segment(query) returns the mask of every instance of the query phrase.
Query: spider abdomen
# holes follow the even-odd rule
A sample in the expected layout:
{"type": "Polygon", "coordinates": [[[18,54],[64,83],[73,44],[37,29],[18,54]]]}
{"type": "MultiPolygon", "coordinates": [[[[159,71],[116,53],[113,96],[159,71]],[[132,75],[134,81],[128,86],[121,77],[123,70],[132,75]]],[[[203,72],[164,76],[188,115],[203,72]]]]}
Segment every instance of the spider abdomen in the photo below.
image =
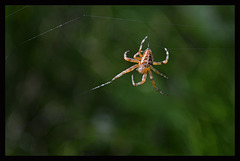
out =
{"type": "Polygon", "coordinates": [[[150,67],[148,66],[153,65],[153,55],[151,49],[147,48],[144,52],[143,56],[140,63],[146,67],[150,67]]]}

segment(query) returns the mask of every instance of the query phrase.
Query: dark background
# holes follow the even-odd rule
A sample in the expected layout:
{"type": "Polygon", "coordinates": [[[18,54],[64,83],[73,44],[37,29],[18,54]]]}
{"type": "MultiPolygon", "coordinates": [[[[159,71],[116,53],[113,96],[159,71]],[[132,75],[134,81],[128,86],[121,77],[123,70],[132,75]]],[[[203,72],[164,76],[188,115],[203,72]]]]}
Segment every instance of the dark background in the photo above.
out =
{"type": "Polygon", "coordinates": [[[235,129],[235,73],[235,49],[234,6],[6,6],[5,31],[6,52],[5,69],[5,92],[6,102],[5,107],[6,137],[5,150],[7,155],[234,155],[235,129]],[[168,80],[154,73],[154,77],[157,87],[169,96],[160,95],[152,86],[149,76],[143,85],[134,88],[131,82],[131,73],[137,82],[141,80],[141,75],[136,70],[123,76],[106,86],[82,95],[81,93],[110,80],[120,72],[134,64],[123,60],[123,54],[126,50],[130,50],[128,56],[132,58],[139,48],[140,42],[148,34],[143,50],[149,44],[156,61],[161,61],[165,59],[164,47],[168,48],[170,55],[169,63],[154,67],[167,76],[168,80]]]}

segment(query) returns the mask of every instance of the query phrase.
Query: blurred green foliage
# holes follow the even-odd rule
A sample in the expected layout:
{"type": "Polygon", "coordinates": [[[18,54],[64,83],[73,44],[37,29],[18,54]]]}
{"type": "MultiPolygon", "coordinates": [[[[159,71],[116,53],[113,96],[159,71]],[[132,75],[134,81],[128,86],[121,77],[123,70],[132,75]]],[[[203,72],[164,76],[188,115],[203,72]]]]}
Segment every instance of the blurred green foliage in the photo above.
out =
{"type": "Polygon", "coordinates": [[[235,145],[235,68],[235,42],[234,37],[235,33],[234,6],[96,6],[6,6],[5,30],[6,54],[6,78],[5,105],[6,137],[5,150],[6,155],[235,155],[235,145]],[[123,54],[126,50],[130,50],[127,56],[131,57],[138,51],[141,40],[148,34],[143,50],[149,45],[152,50],[156,61],[161,61],[165,59],[164,46],[169,50],[170,58],[168,64],[154,67],[169,77],[168,80],[154,73],[157,87],[170,96],[163,96],[153,88],[148,75],[146,82],[142,85],[137,87],[132,86],[130,75],[133,74],[136,82],[141,81],[141,76],[136,70],[119,78],[109,85],[83,95],[81,93],[110,80],[116,75],[133,64],[123,59],[123,54]]]}

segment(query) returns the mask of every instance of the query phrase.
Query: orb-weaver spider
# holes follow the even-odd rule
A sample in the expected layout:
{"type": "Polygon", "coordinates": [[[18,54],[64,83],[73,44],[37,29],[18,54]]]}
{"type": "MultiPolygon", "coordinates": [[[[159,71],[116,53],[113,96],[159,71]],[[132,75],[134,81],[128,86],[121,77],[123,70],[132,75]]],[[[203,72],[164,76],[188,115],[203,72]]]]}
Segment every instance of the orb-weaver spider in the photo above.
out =
{"type": "Polygon", "coordinates": [[[150,76],[151,82],[154,88],[160,93],[164,95],[168,95],[167,94],[162,92],[161,90],[156,87],[154,79],[152,74],[151,69],[156,73],[168,79],[168,77],[161,73],[152,66],[153,65],[159,65],[166,64],[168,61],[169,57],[169,53],[167,49],[165,48],[164,48],[166,52],[166,59],[163,61],[159,62],[155,62],[153,59],[153,55],[151,50],[148,44],[148,48],[144,51],[142,51],[142,46],[148,36],[146,36],[142,41],[138,52],[135,54],[133,58],[129,58],[127,57],[128,49],[124,54],[124,59],[127,61],[136,63],[138,63],[134,65],[123,71],[117,75],[110,81],[98,86],[91,89],[83,93],[86,93],[92,90],[94,90],[101,87],[111,83],[111,82],[125,74],[130,72],[137,68],[137,71],[141,74],[143,74],[141,82],[135,83],[132,74],[132,84],[135,86],[141,85],[146,81],[147,73],[148,71],[150,76]],[[143,52],[143,55],[140,53],[143,52]]]}

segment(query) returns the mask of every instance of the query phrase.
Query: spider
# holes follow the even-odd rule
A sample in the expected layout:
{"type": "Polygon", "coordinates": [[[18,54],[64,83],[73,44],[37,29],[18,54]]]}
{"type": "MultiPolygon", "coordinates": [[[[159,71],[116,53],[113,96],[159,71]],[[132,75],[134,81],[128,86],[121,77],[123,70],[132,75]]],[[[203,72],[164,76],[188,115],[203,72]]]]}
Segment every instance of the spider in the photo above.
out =
{"type": "Polygon", "coordinates": [[[138,63],[134,65],[123,71],[117,75],[110,81],[98,86],[91,89],[83,93],[85,93],[89,91],[94,90],[101,87],[111,83],[113,81],[125,74],[130,72],[134,70],[135,69],[141,74],[143,74],[141,82],[135,83],[134,81],[133,74],[131,77],[133,86],[138,86],[143,84],[146,80],[147,76],[147,72],[149,73],[151,82],[154,88],[160,93],[164,95],[168,95],[156,87],[155,83],[151,70],[152,70],[159,75],[165,77],[167,80],[168,78],[168,77],[161,73],[156,69],[152,66],[155,65],[160,65],[165,64],[168,62],[169,58],[169,53],[167,49],[165,48],[164,48],[166,52],[166,58],[165,60],[160,62],[156,62],[154,61],[152,52],[150,48],[148,43],[148,48],[144,51],[142,51],[142,46],[145,41],[148,37],[147,35],[141,42],[139,50],[133,57],[134,58],[129,58],[127,57],[128,49],[124,54],[124,59],[127,61],[136,63],[138,63]],[[141,54],[142,52],[143,54],[143,55],[141,54]]]}

